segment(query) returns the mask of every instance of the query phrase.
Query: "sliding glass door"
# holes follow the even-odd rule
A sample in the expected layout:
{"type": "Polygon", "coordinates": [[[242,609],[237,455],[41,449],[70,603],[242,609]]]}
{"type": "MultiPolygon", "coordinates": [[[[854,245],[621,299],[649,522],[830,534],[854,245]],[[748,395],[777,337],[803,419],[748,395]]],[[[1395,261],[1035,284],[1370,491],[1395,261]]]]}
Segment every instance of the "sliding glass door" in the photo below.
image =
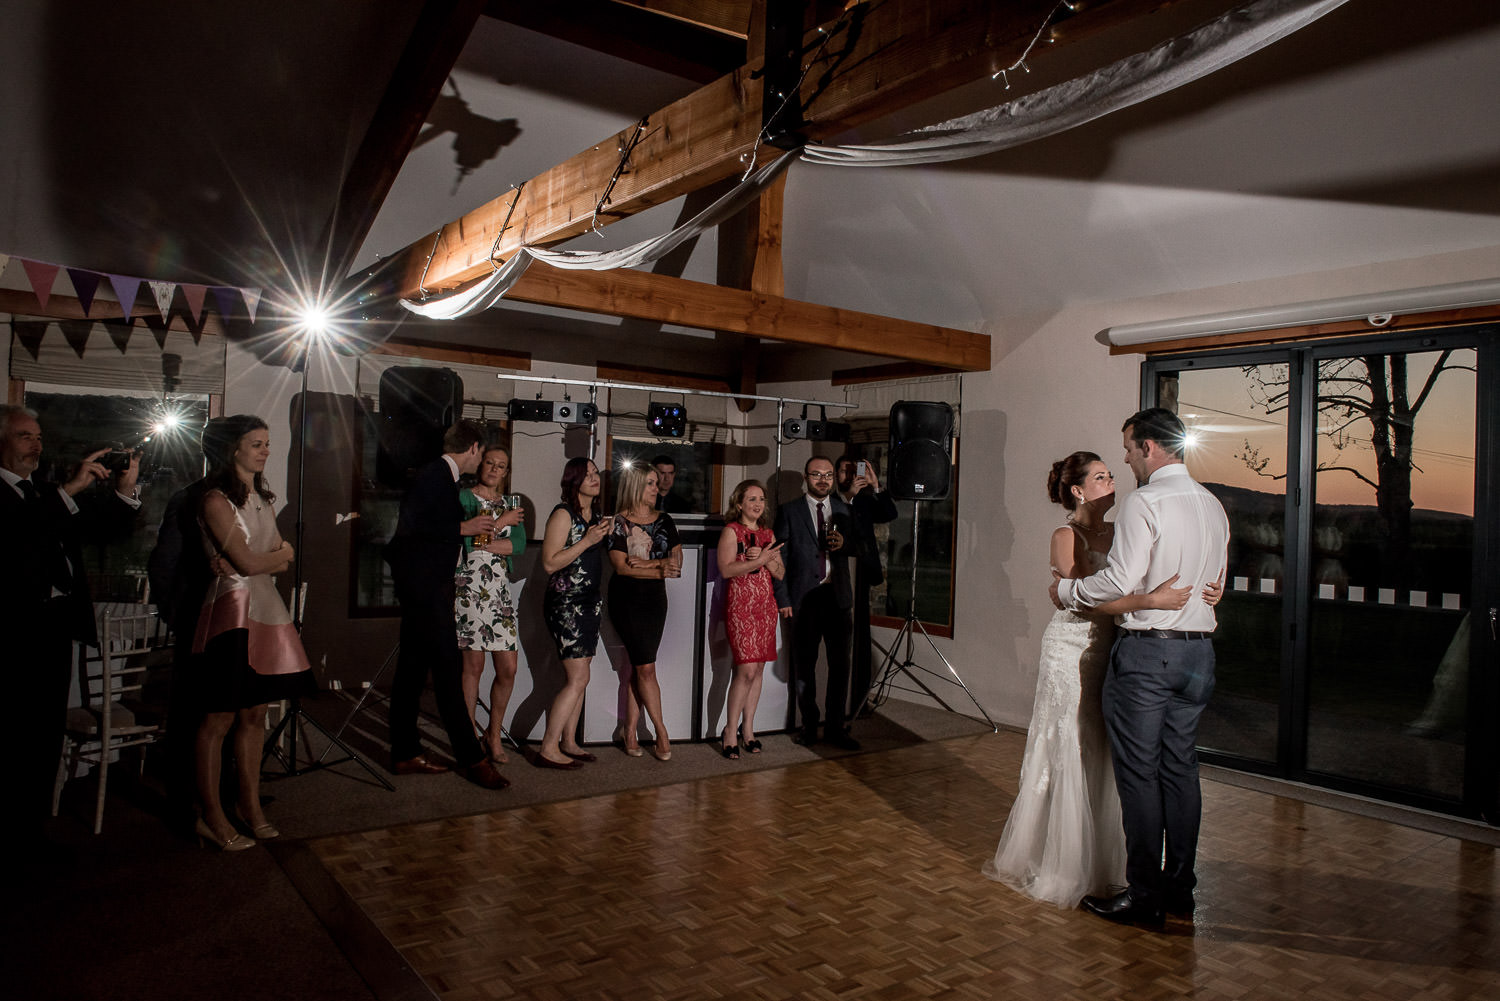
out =
{"type": "Polygon", "coordinates": [[[1493,817],[1496,783],[1494,598],[1499,570],[1474,554],[1495,538],[1495,505],[1484,503],[1494,463],[1485,459],[1496,398],[1483,329],[1434,336],[1286,347],[1252,353],[1181,357],[1147,363],[1147,401],[1176,410],[1189,430],[1188,467],[1224,502],[1232,533],[1227,595],[1220,608],[1218,688],[1201,724],[1200,745],[1209,760],[1456,812],[1493,817]]]}

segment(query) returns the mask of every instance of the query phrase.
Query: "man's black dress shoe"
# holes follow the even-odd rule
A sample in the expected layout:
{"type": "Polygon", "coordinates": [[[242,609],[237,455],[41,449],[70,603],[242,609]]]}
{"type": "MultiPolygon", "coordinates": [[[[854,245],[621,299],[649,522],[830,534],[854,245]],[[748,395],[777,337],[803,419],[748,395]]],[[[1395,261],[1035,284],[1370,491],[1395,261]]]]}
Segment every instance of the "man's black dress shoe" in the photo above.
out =
{"type": "Polygon", "coordinates": [[[1162,908],[1147,905],[1134,898],[1127,890],[1113,897],[1086,896],[1081,903],[1082,909],[1116,923],[1158,929],[1163,926],[1164,918],[1162,908]]]}
{"type": "Polygon", "coordinates": [[[1177,891],[1163,895],[1162,901],[1165,914],[1177,918],[1192,918],[1195,908],[1195,901],[1192,891],[1177,891]]]}
{"type": "Polygon", "coordinates": [[[800,745],[810,747],[816,744],[818,740],[817,731],[816,727],[805,727],[793,736],[793,742],[800,745]]]}
{"type": "Polygon", "coordinates": [[[847,729],[829,731],[825,736],[825,742],[836,749],[851,751],[857,751],[861,749],[860,743],[851,735],[847,729]]]}
{"type": "Polygon", "coordinates": [[[493,763],[486,759],[468,767],[465,771],[465,777],[470,781],[484,788],[492,790],[502,790],[510,786],[510,782],[498,770],[493,763]]]}

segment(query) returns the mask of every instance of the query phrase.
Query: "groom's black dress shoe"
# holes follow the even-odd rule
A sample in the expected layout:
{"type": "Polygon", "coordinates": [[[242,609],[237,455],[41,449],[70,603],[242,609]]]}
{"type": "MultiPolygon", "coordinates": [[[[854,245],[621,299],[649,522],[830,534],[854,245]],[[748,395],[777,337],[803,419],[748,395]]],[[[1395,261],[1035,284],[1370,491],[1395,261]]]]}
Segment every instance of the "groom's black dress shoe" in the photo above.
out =
{"type": "Polygon", "coordinates": [[[1190,919],[1193,915],[1195,908],[1195,903],[1192,891],[1178,891],[1164,894],[1162,901],[1164,911],[1166,915],[1176,918],[1190,919]]]}
{"type": "Polygon", "coordinates": [[[1160,930],[1164,923],[1163,909],[1147,904],[1133,897],[1128,889],[1113,897],[1086,896],[1081,903],[1082,909],[1113,922],[1160,930]]]}

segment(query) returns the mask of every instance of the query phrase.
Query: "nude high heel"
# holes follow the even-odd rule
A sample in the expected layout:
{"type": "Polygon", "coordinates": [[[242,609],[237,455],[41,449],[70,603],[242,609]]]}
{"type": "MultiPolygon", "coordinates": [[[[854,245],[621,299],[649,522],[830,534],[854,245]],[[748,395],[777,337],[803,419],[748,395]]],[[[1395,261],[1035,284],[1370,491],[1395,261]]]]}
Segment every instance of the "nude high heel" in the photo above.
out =
{"type": "Polygon", "coordinates": [[[237,832],[225,840],[216,835],[203,819],[199,818],[195,823],[195,832],[198,837],[200,845],[212,845],[221,851],[228,852],[242,851],[256,846],[256,841],[237,832]]]}

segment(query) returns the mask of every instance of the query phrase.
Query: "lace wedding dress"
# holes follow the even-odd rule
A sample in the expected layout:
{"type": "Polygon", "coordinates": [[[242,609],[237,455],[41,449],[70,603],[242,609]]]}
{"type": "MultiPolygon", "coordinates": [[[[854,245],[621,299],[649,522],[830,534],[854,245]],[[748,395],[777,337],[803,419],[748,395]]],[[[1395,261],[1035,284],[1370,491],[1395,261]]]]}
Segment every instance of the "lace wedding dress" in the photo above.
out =
{"type": "MultiPolygon", "coordinates": [[[[1018,792],[993,859],[984,863],[983,874],[1035,899],[1073,908],[1087,894],[1106,895],[1109,885],[1124,885],[1125,849],[1120,810],[1101,705],[1101,693],[1115,627],[1108,616],[1088,617],[1058,610],[1044,631],[1038,681],[1018,792]]],[[[1085,576],[1104,567],[1105,555],[1089,550],[1085,576]]]]}

